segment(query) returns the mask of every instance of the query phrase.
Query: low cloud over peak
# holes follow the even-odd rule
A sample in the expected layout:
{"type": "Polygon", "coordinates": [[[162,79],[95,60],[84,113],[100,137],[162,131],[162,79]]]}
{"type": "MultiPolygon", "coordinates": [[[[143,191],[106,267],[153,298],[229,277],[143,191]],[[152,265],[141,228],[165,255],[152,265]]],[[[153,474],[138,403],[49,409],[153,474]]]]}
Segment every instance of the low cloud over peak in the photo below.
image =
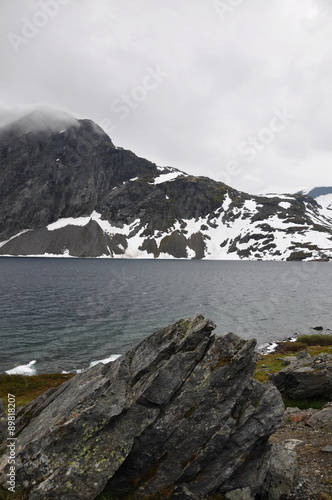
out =
{"type": "Polygon", "coordinates": [[[0,127],[6,127],[14,123],[26,132],[31,131],[37,132],[45,130],[56,131],[60,131],[66,127],[78,125],[78,120],[69,112],[62,108],[45,103],[38,103],[38,104],[10,107],[0,107],[0,127]]]}

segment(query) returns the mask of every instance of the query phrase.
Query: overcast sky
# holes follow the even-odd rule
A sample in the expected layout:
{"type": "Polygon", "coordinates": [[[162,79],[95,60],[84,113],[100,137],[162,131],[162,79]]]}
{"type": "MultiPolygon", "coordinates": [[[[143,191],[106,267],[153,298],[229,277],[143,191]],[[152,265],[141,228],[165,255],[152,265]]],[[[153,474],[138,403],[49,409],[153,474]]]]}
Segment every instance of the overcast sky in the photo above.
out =
{"type": "Polygon", "coordinates": [[[0,0],[1,45],[0,120],[2,124],[28,111],[35,103],[46,103],[67,110],[79,118],[90,118],[102,126],[111,137],[115,145],[124,147],[162,166],[172,166],[196,175],[206,175],[249,193],[271,192],[293,192],[301,188],[320,185],[331,185],[332,145],[332,0],[0,0]]]}

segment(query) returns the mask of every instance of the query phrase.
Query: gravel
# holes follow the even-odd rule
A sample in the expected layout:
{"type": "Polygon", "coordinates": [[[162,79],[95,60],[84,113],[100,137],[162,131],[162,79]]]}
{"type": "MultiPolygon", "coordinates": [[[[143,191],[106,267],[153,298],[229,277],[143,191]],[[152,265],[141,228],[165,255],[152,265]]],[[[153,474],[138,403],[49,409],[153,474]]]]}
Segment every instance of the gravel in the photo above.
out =
{"type": "Polygon", "coordinates": [[[288,447],[292,447],[297,453],[299,468],[299,480],[296,487],[288,498],[290,500],[332,500],[332,451],[332,424],[321,428],[318,427],[314,428],[309,426],[307,422],[314,412],[318,412],[318,410],[296,410],[292,408],[285,411],[285,422],[269,440],[274,443],[282,443],[288,447]]]}

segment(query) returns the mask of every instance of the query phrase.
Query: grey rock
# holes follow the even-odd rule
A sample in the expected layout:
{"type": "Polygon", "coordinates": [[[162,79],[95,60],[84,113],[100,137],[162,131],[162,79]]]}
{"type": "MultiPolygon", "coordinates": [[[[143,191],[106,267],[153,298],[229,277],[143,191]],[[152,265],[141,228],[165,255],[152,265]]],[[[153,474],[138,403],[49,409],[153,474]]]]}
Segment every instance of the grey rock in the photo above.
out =
{"type": "Polygon", "coordinates": [[[321,449],[322,452],[328,453],[332,453],[332,446],[328,445],[321,449]]]}
{"type": "Polygon", "coordinates": [[[197,500],[195,496],[184,486],[183,485],[181,486],[176,487],[171,495],[171,500],[197,500]]]}
{"type": "Polygon", "coordinates": [[[263,486],[266,491],[266,497],[269,500],[279,500],[288,496],[295,487],[298,480],[298,466],[295,452],[284,448],[281,444],[273,444],[269,467],[263,486]]]}
{"type": "Polygon", "coordinates": [[[286,408],[285,413],[285,421],[291,421],[294,423],[302,422],[306,422],[310,417],[318,412],[318,410],[310,408],[309,408],[305,410],[301,410],[298,408],[289,407],[291,408],[286,408]]]}
{"type": "Polygon", "coordinates": [[[322,354],[312,357],[298,359],[277,373],[270,376],[270,380],[275,384],[282,394],[294,399],[298,399],[320,397],[328,399],[332,398],[332,355],[326,354],[322,354]]]}
{"type": "Polygon", "coordinates": [[[311,356],[308,352],[307,350],[305,350],[298,352],[298,354],[296,356],[297,361],[298,360],[305,359],[310,359],[311,357],[311,356]]]}
{"type": "Polygon", "coordinates": [[[306,424],[314,428],[325,428],[331,430],[332,430],[332,406],[327,406],[310,417],[306,422],[306,424]]]}
{"type": "Polygon", "coordinates": [[[280,359],[285,367],[286,366],[287,366],[292,363],[297,360],[296,356],[287,356],[280,358],[280,359]]]}
{"type": "Polygon", "coordinates": [[[228,500],[253,500],[253,497],[251,496],[251,492],[250,488],[242,488],[244,489],[239,489],[230,491],[225,494],[225,498],[228,500]]]}
{"type": "Polygon", "coordinates": [[[296,439],[288,439],[282,442],[283,447],[287,450],[291,450],[291,451],[296,449],[296,447],[301,446],[305,444],[304,441],[296,439]]]}
{"type": "MultiPolygon", "coordinates": [[[[226,493],[232,490],[249,488],[253,497],[261,492],[270,463],[271,449],[268,439],[283,421],[284,408],[279,391],[271,384],[262,384],[252,379],[256,359],[255,340],[243,340],[232,334],[220,337],[212,335],[215,324],[200,315],[176,323],[158,331],[112,363],[105,365],[99,364],[67,381],[54,392],[43,396],[17,414],[18,430],[16,472],[17,488],[29,492],[29,500],[55,499],[68,500],[92,500],[106,487],[116,497],[122,498],[128,493],[138,499],[167,492],[169,497],[202,499],[212,492],[226,493]]],[[[4,484],[6,471],[6,454],[3,455],[0,471],[0,484],[4,484]]]]}

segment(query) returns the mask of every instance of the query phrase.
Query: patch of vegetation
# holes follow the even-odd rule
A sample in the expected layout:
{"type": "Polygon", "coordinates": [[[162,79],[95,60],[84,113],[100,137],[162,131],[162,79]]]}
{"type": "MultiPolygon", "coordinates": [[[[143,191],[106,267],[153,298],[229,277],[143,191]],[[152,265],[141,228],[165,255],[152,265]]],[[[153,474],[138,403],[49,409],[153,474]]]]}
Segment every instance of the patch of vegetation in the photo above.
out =
{"type": "Polygon", "coordinates": [[[279,372],[284,366],[283,362],[280,359],[280,353],[274,353],[262,356],[261,359],[257,362],[256,369],[254,373],[254,379],[258,380],[259,382],[264,383],[268,380],[270,375],[273,373],[279,372]]]}
{"type": "Polygon", "coordinates": [[[278,353],[286,353],[291,354],[296,353],[307,348],[307,344],[297,341],[293,342],[289,341],[285,341],[287,342],[281,343],[278,347],[278,353]]]}
{"type": "Polygon", "coordinates": [[[16,401],[16,406],[19,407],[23,406],[35,399],[47,390],[51,388],[58,387],[64,382],[74,376],[74,374],[42,374],[38,375],[29,376],[21,375],[0,375],[0,397],[3,401],[6,408],[8,394],[15,395],[16,401]]]}
{"type": "Polygon", "coordinates": [[[320,410],[321,409],[328,403],[328,399],[321,399],[299,400],[295,400],[287,397],[283,397],[283,402],[284,400],[285,407],[291,407],[298,408],[301,410],[305,410],[311,408],[320,410]]]}
{"type": "Polygon", "coordinates": [[[332,335],[320,334],[313,334],[311,335],[301,335],[297,338],[297,342],[301,342],[307,346],[332,346],[332,335]]]}
{"type": "Polygon", "coordinates": [[[321,492],[317,498],[319,500],[332,500],[332,499],[331,495],[327,494],[329,493],[321,492]]]}
{"type": "MultiPolygon", "coordinates": [[[[324,346],[317,345],[309,345],[303,342],[294,341],[296,342],[283,342],[278,345],[278,350],[272,353],[260,356],[260,358],[257,362],[254,374],[254,379],[258,380],[259,382],[264,383],[268,380],[270,375],[278,372],[285,367],[282,358],[289,355],[290,356],[297,352],[305,349],[312,356],[324,353],[332,354],[332,344],[324,346]]],[[[329,337],[332,341],[332,336],[326,335],[321,335],[311,335],[307,337],[329,337]]],[[[298,337],[299,338],[306,337],[306,335],[298,337]]]]}
{"type": "Polygon", "coordinates": [[[28,497],[28,493],[16,492],[12,492],[7,490],[0,486],[0,500],[27,500],[28,497]]]}
{"type": "Polygon", "coordinates": [[[186,419],[190,417],[198,407],[198,405],[196,405],[192,407],[188,410],[187,411],[184,415],[184,419],[185,417],[186,419]]]}
{"type": "Polygon", "coordinates": [[[218,368],[223,366],[231,362],[232,358],[232,356],[225,356],[227,357],[220,358],[217,364],[214,365],[210,367],[210,370],[213,371],[218,368]]]}

